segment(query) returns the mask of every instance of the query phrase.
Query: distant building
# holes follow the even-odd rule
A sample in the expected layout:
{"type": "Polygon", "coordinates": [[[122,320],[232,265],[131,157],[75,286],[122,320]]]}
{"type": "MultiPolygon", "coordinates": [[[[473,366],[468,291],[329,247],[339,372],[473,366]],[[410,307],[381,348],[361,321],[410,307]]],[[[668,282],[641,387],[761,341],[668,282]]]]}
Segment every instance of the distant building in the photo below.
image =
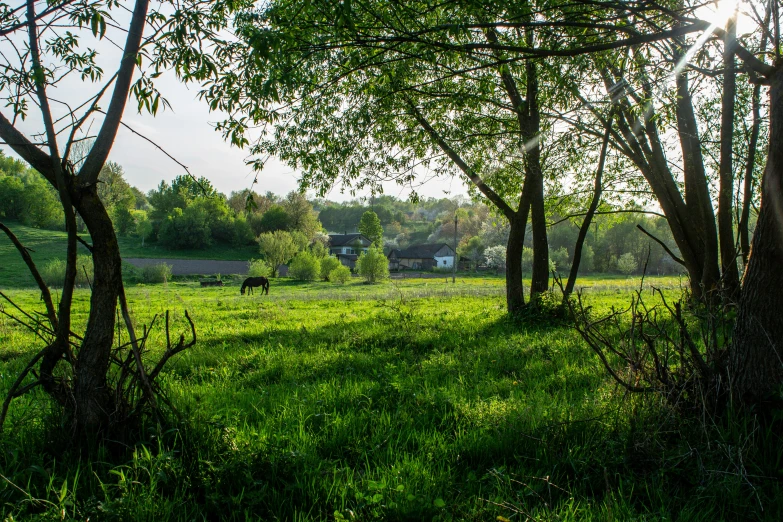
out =
{"type": "Polygon", "coordinates": [[[404,249],[395,249],[389,252],[388,257],[390,270],[410,269],[429,270],[435,268],[450,268],[453,266],[455,255],[454,249],[445,243],[440,243],[436,244],[430,244],[414,245],[404,249]]]}
{"type": "Polygon", "coordinates": [[[330,254],[335,255],[342,264],[352,269],[354,268],[359,255],[367,252],[372,243],[369,239],[361,234],[356,233],[354,234],[329,234],[329,250],[330,254]]]}

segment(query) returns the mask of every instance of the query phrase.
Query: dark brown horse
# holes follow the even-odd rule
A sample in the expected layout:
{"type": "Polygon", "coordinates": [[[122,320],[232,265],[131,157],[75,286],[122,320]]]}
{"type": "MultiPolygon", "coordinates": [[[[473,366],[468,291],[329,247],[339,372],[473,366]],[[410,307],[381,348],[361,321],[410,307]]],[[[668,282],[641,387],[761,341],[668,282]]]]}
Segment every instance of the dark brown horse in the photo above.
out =
{"type": "Polygon", "coordinates": [[[262,287],[262,294],[265,292],[268,296],[269,286],[269,281],[266,277],[260,276],[262,277],[250,277],[245,280],[242,285],[241,290],[241,295],[244,295],[247,287],[248,291],[248,295],[253,294],[253,287],[262,287]]]}

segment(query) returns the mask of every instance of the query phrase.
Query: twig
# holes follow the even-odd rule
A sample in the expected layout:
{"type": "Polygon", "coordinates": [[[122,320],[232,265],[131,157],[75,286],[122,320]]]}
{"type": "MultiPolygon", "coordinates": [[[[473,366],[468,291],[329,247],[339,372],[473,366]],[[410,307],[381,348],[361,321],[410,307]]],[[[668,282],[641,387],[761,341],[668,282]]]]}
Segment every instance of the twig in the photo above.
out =
{"type": "Polygon", "coordinates": [[[195,326],[186,309],[184,314],[189,324],[191,330],[192,340],[186,344],[185,341],[184,334],[180,335],[180,338],[177,344],[172,348],[169,341],[169,333],[168,310],[166,314],[166,327],[167,349],[154,369],[149,375],[151,380],[154,381],[158,374],[170,358],[178,353],[195,345],[197,339],[196,335],[195,326]]]}
{"type": "Polygon", "coordinates": [[[685,262],[680,258],[674,254],[664,242],[657,238],[647,231],[639,224],[636,224],[638,229],[660,245],[671,257],[674,261],[683,266],[685,266],[685,262]]]}
{"type": "Polygon", "coordinates": [[[155,410],[159,409],[149,380],[145,372],[135,332],[130,315],[128,311],[127,303],[124,290],[124,286],[121,285],[119,295],[120,308],[128,331],[131,343],[133,356],[136,363],[138,374],[138,378],[142,386],[145,395],[147,399],[152,405],[155,410]]]}
{"type": "Polygon", "coordinates": [[[39,287],[47,310],[47,314],[53,330],[57,330],[58,322],[57,317],[49,289],[39,272],[27,250],[9,228],[0,222],[0,229],[4,231],[20,253],[39,287]]]}

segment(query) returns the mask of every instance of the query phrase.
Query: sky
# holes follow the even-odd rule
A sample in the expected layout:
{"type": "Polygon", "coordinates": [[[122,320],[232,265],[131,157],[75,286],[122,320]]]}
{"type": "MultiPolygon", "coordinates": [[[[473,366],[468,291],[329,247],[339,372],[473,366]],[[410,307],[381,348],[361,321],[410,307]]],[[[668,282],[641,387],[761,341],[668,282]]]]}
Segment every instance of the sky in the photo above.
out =
{"type": "MultiPolygon", "coordinates": [[[[210,113],[205,103],[197,100],[198,86],[185,86],[170,73],[156,80],[156,84],[172,107],[154,117],[148,114],[139,114],[133,101],[129,100],[123,119],[126,124],[156,143],[177,160],[188,167],[193,176],[208,178],[218,190],[227,194],[232,191],[250,188],[255,175],[245,163],[247,152],[230,146],[214,128],[214,124],[222,118],[220,114],[210,113]]],[[[168,181],[186,172],[154,146],[125,128],[120,129],[109,159],[122,165],[128,182],[145,192],[155,188],[163,179],[168,181]]],[[[261,193],[269,191],[282,195],[297,188],[298,172],[272,158],[258,177],[258,184],[252,188],[261,193]]],[[[416,188],[421,197],[447,197],[467,194],[467,189],[459,178],[435,178],[416,188]]],[[[85,91],[96,91],[95,87],[87,86],[74,77],[50,90],[50,97],[69,101],[74,106],[86,99],[85,91]]],[[[96,42],[88,32],[83,37],[83,46],[93,46],[101,53],[104,69],[108,74],[116,69],[120,54],[106,39],[96,42]]],[[[20,127],[28,136],[41,130],[40,116],[33,112],[20,127]]],[[[386,194],[406,199],[412,190],[388,182],[383,188],[386,194]]],[[[341,201],[370,195],[368,193],[342,194],[337,187],[326,196],[330,200],[341,201]]],[[[726,12],[735,0],[723,0],[718,11],[726,12]]],[[[93,132],[99,127],[100,117],[93,122],[93,132]]],[[[7,154],[14,155],[7,146],[0,145],[7,154]]],[[[4,114],[10,117],[9,111],[3,107],[4,114]]],[[[744,23],[740,20],[740,33],[744,23]]]]}
{"type": "MultiPolygon", "coordinates": [[[[217,189],[227,195],[232,191],[251,188],[255,173],[244,163],[248,152],[229,145],[213,127],[222,115],[209,112],[206,103],[197,99],[198,86],[188,86],[178,81],[170,72],[156,79],[156,86],[171,105],[171,109],[159,110],[156,116],[138,112],[134,101],[129,99],[123,118],[123,122],[157,144],[178,161],[188,167],[192,175],[209,179],[217,189]]],[[[109,160],[119,163],[123,167],[128,182],[145,192],[157,187],[161,180],[169,181],[186,172],[156,147],[122,126],[116,138],[109,160]]],[[[282,196],[298,187],[298,173],[273,158],[266,165],[253,188],[258,193],[272,192],[282,196]]],[[[467,193],[467,189],[458,178],[443,178],[429,181],[416,189],[420,196],[438,198],[467,193]]],[[[48,90],[50,98],[66,100],[74,107],[88,98],[84,91],[94,92],[98,89],[75,78],[48,90]]],[[[95,46],[103,56],[104,70],[108,73],[118,66],[119,52],[105,44],[85,41],[85,45],[95,46]]],[[[28,137],[42,130],[40,113],[32,109],[27,119],[19,125],[28,137]]],[[[388,182],[384,187],[384,193],[406,199],[412,190],[388,182]]],[[[348,193],[341,194],[338,187],[325,196],[332,201],[342,201],[371,195],[360,191],[354,196],[348,193]]],[[[102,118],[98,115],[93,121],[91,129],[93,134],[98,130],[102,118]]],[[[8,146],[0,145],[5,154],[17,157],[8,146]]],[[[63,107],[53,103],[53,111],[59,111],[58,116],[64,114],[63,107]]],[[[0,108],[10,118],[10,110],[0,108]]],[[[103,103],[104,109],[108,104],[108,96],[103,103]]]]}

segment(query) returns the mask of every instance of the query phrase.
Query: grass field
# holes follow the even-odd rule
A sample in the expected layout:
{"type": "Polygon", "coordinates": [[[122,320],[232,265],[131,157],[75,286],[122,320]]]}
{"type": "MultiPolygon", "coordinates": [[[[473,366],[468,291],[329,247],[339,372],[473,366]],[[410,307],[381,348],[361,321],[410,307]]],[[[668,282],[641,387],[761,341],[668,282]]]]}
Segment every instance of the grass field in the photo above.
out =
{"type": "MultiPolygon", "coordinates": [[[[130,287],[128,298],[139,325],[168,308],[179,319],[173,331],[185,331],[182,313],[187,308],[196,322],[199,344],[172,361],[164,375],[164,389],[188,423],[169,427],[148,426],[137,445],[86,462],[61,447],[50,428],[52,413],[44,396],[35,394],[15,402],[2,439],[0,462],[0,510],[8,520],[325,520],[711,520],[781,519],[781,452],[778,440],[750,419],[744,428],[684,424],[664,410],[654,398],[626,397],[602,372],[596,357],[584,346],[575,331],[559,322],[532,317],[524,323],[510,322],[505,314],[502,280],[470,278],[451,285],[439,280],[413,280],[369,286],[354,281],[344,286],[273,281],[270,296],[240,296],[236,282],[222,288],[199,288],[193,283],[130,287]]],[[[0,320],[0,392],[38,346],[30,333],[4,316],[0,320]]],[[[589,301],[600,309],[624,305],[638,280],[587,279],[580,282],[589,301]]],[[[28,307],[41,307],[33,290],[11,290],[10,297],[28,307]]],[[[77,291],[77,324],[84,324],[88,290],[77,291]]],[[[646,282],[678,292],[679,280],[650,278],[646,282]]],[[[160,347],[163,334],[157,329],[150,343],[160,347]]]]}

